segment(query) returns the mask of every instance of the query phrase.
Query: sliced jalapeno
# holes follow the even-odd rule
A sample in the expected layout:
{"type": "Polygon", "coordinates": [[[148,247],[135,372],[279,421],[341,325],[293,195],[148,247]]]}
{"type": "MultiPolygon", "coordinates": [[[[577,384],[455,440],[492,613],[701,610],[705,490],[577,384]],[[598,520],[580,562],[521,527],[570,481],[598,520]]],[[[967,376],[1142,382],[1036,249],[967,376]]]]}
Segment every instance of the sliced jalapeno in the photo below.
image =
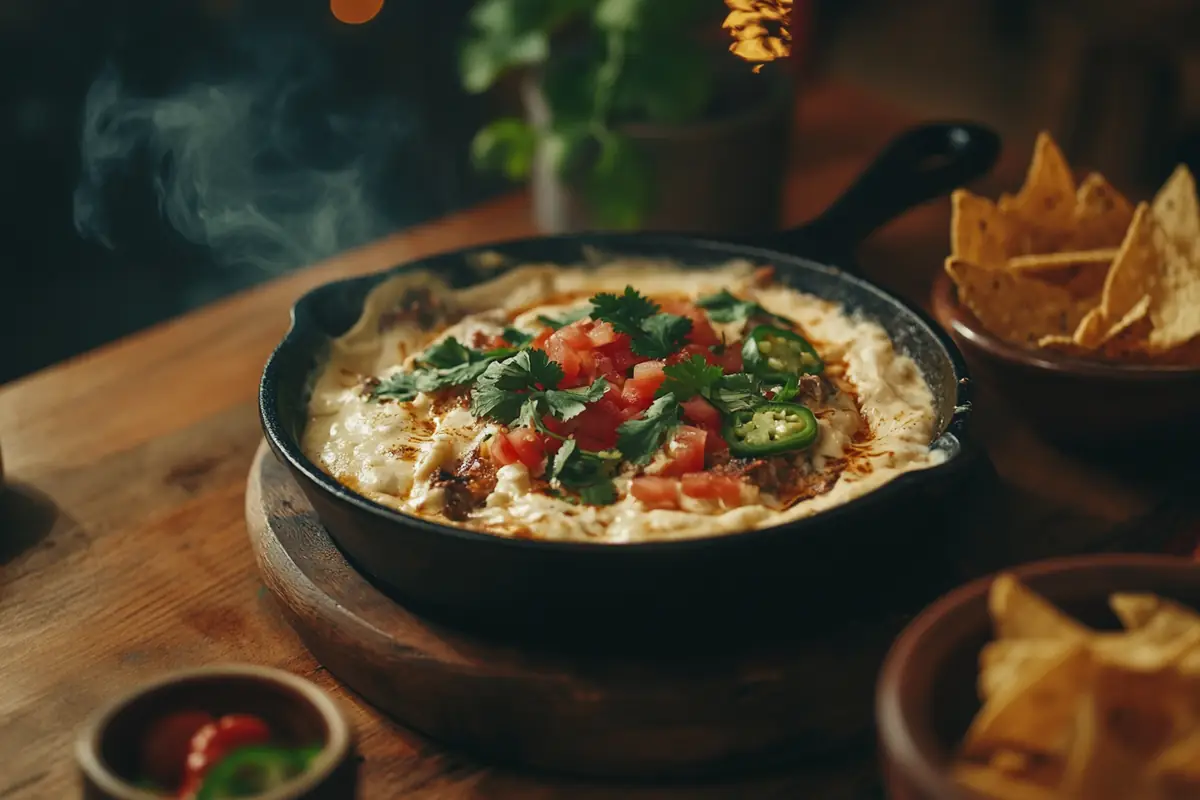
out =
{"type": "Polygon", "coordinates": [[[725,429],[725,439],[734,455],[749,456],[769,455],[808,448],[815,442],[819,432],[817,420],[809,409],[802,405],[784,402],[768,402],[752,409],[738,412],[730,416],[725,429]]]}
{"type": "Polygon", "coordinates": [[[805,338],[790,330],[761,324],[753,329],[743,345],[742,356],[746,369],[762,377],[784,381],[789,376],[803,374],[820,374],[823,370],[824,364],[816,350],[805,338]]]}
{"type": "Polygon", "coordinates": [[[209,770],[196,796],[196,800],[223,800],[227,798],[243,798],[257,796],[279,786],[300,774],[307,768],[318,749],[305,748],[299,749],[254,745],[236,749],[215,763],[209,770]]]}

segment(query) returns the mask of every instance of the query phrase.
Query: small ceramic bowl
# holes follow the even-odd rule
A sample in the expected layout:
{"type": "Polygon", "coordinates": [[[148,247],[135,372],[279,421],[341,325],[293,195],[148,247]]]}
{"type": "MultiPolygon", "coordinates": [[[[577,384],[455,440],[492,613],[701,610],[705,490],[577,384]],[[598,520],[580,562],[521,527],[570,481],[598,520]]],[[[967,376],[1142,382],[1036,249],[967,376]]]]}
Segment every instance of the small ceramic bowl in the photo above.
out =
{"type": "Polygon", "coordinates": [[[1002,394],[1016,413],[1026,418],[1042,438],[1073,450],[1116,454],[1164,447],[1173,448],[1200,441],[1200,367],[1099,363],[1046,351],[1034,351],[1005,342],[988,331],[973,313],[958,301],[956,286],[946,273],[940,271],[934,283],[931,301],[934,317],[947,329],[967,358],[974,377],[1002,394]]]}
{"type": "MultiPolygon", "coordinates": [[[[876,710],[881,756],[889,796],[895,800],[977,800],[953,784],[949,771],[956,747],[980,706],[976,692],[978,653],[993,636],[986,599],[992,578],[986,577],[954,590],[922,612],[899,636],[885,660],[877,685],[876,710]]],[[[1187,559],[1146,555],[1091,555],[1035,562],[1012,570],[1023,583],[1084,623],[1099,628],[1120,629],[1120,625],[1108,609],[1108,595],[1120,591],[1152,592],[1200,609],[1200,564],[1187,559]]]]}
{"type": "Polygon", "coordinates": [[[151,724],[174,711],[199,710],[218,716],[231,713],[247,713],[261,717],[281,739],[301,744],[320,743],[323,748],[307,770],[284,786],[257,796],[254,800],[346,800],[357,795],[357,766],[352,731],[346,719],[332,699],[315,685],[288,672],[251,665],[221,665],[175,673],[141,686],[98,711],[81,730],[75,743],[76,760],[82,774],[84,800],[162,800],[162,795],[135,786],[140,750],[151,724]]]}

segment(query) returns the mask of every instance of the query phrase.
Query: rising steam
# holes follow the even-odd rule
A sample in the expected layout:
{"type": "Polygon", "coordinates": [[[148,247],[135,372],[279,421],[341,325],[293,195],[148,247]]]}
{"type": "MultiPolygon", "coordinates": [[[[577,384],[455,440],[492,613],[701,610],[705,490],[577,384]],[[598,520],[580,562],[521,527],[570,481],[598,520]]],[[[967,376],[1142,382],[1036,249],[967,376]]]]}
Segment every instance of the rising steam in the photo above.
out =
{"type": "Polygon", "coordinates": [[[394,104],[381,103],[329,114],[330,97],[336,98],[329,71],[314,52],[293,40],[272,42],[241,50],[247,67],[218,80],[191,83],[180,91],[161,97],[142,96],[132,90],[116,67],[106,67],[87,94],[82,139],[82,178],[75,195],[75,224],[81,234],[113,248],[109,201],[111,184],[129,178],[134,163],[150,163],[152,188],[163,218],[186,240],[209,248],[213,261],[226,266],[259,268],[269,274],[315,261],[379,237],[396,227],[376,205],[377,189],[397,151],[412,134],[411,117],[394,104]]]}

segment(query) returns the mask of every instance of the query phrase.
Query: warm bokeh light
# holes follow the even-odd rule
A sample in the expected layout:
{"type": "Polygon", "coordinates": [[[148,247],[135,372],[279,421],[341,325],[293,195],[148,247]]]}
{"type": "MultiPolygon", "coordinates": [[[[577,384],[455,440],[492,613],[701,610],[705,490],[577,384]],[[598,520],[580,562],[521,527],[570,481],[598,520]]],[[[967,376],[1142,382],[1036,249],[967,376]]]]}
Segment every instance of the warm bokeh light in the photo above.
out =
{"type": "Polygon", "coordinates": [[[330,0],[331,11],[336,19],[347,24],[363,24],[377,16],[384,4],[384,0],[330,0]]]}
{"type": "Polygon", "coordinates": [[[734,41],[729,50],[742,59],[756,64],[754,72],[760,71],[764,63],[788,56],[791,51],[791,36],[788,26],[794,0],[724,0],[730,11],[723,24],[723,28],[729,30],[734,41]]]}

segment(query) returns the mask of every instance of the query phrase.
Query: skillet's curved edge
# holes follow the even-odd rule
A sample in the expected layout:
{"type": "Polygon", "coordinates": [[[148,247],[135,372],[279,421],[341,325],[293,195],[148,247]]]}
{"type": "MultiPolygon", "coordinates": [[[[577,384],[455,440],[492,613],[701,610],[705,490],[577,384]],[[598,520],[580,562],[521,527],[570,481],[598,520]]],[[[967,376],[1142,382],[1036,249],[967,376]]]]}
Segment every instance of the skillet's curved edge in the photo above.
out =
{"type": "MultiPolygon", "coordinates": [[[[678,551],[711,547],[715,543],[797,532],[813,519],[832,522],[869,503],[879,503],[919,483],[932,483],[968,469],[983,453],[970,437],[971,381],[964,358],[949,335],[923,311],[870,282],[837,268],[779,251],[680,236],[642,233],[573,235],[505,240],[433,255],[372,274],[333,281],[313,289],[299,298],[291,309],[291,327],[266,362],[259,390],[260,421],[273,453],[322,490],[370,515],[398,524],[497,546],[578,552],[678,551]],[[630,544],[615,548],[611,544],[513,539],[441,524],[394,511],[351,490],[334,480],[303,454],[298,431],[289,429],[280,410],[280,402],[306,403],[320,353],[332,337],[348,329],[358,317],[367,293],[381,282],[408,271],[446,268],[449,282],[456,286],[499,274],[508,266],[482,274],[470,263],[485,253],[498,253],[513,263],[587,261],[591,251],[632,252],[644,257],[667,257],[678,261],[680,252],[711,252],[711,265],[739,257],[812,271],[856,287],[883,304],[896,307],[937,343],[950,366],[954,403],[949,417],[939,420],[941,432],[930,445],[945,454],[943,463],[902,475],[867,494],[818,515],[793,522],[720,536],[630,544]],[[288,372],[303,371],[303,381],[285,381],[288,372]],[[300,383],[289,393],[282,383],[300,383]]],[[[302,422],[307,413],[292,414],[302,422]]],[[[689,266],[705,266],[688,260],[689,266]]]]}

